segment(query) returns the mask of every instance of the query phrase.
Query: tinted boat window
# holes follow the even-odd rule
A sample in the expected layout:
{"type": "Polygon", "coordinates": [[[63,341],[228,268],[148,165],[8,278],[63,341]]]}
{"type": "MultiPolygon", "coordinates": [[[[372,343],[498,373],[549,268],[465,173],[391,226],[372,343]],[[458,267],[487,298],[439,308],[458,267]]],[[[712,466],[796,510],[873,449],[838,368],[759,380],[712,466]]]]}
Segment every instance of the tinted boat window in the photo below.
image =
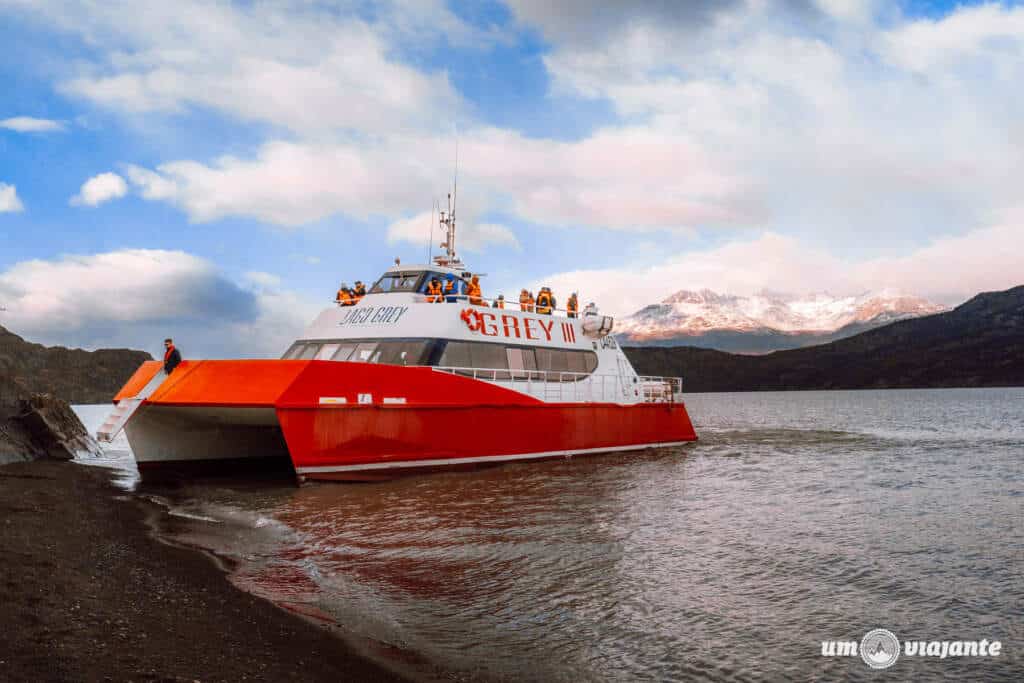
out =
{"type": "Polygon", "coordinates": [[[585,361],[586,352],[570,351],[566,351],[565,353],[567,357],[569,371],[577,373],[587,373],[585,361]]]}
{"type": "Polygon", "coordinates": [[[424,275],[423,271],[415,271],[415,272],[391,274],[386,274],[377,281],[370,290],[370,293],[409,292],[417,291],[419,284],[424,275]]]}
{"type": "Polygon", "coordinates": [[[349,360],[357,362],[375,362],[372,359],[377,346],[377,342],[362,342],[364,343],[359,343],[349,360]]]}
{"type": "Polygon", "coordinates": [[[330,360],[336,352],[340,344],[324,344],[317,353],[315,357],[316,360],[330,360]]]}
{"type": "Polygon", "coordinates": [[[451,367],[472,367],[470,353],[470,344],[466,342],[457,342],[449,341],[446,345],[445,350],[440,360],[440,365],[451,367]]]}
{"type": "Polygon", "coordinates": [[[330,360],[337,361],[345,361],[349,359],[357,346],[357,344],[351,343],[344,343],[339,346],[337,351],[330,360]]]}
{"type": "Polygon", "coordinates": [[[399,340],[401,341],[384,341],[379,343],[377,353],[372,357],[370,362],[397,365],[418,365],[422,363],[427,347],[427,341],[399,340]]]}
{"type": "Polygon", "coordinates": [[[320,344],[310,343],[311,344],[306,344],[297,357],[298,359],[305,360],[312,359],[320,348],[320,344]]]}
{"type": "Polygon", "coordinates": [[[301,343],[295,343],[283,354],[282,359],[290,360],[298,358],[299,355],[305,346],[305,344],[301,343]]]}
{"type": "MultiPolygon", "coordinates": [[[[485,369],[508,369],[508,362],[506,349],[503,345],[491,343],[470,343],[470,353],[472,361],[471,367],[485,369]]],[[[508,372],[496,374],[496,379],[508,379],[508,372]]]]}

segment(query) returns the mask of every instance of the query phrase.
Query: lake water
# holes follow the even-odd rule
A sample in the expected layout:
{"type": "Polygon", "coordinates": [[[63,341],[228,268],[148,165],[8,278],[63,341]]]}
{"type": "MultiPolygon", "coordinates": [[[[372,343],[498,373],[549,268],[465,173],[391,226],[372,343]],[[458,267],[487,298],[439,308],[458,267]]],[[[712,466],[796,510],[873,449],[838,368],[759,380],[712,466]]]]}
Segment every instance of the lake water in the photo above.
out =
{"type": "MultiPolygon", "coordinates": [[[[440,668],[457,680],[624,681],[669,680],[955,679],[1022,680],[1024,674],[1024,389],[693,394],[686,401],[701,441],[682,448],[506,466],[474,472],[419,476],[385,483],[293,485],[289,482],[207,482],[157,490],[142,484],[137,490],[167,502],[174,512],[163,531],[181,541],[215,549],[239,562],[232,578],[239,585],[304,613],[331,619],[357,641],[379,643],[378,653],[413,652],[408,661],[428,678],[440,668]],[[902,657],[885,673],[874,672],[858,657],[822,657],[822,640],[856,640],[875,627],[890,629],[902,640],[999,640],[1003,649],[995,659],[902,657]]],[[[108,463],[125,467],[126,486],[134,482],[123,441],[108,454],[108,463]]],[[[107,408],[79,407],[86,423],[98,424],[107,408]]]]}

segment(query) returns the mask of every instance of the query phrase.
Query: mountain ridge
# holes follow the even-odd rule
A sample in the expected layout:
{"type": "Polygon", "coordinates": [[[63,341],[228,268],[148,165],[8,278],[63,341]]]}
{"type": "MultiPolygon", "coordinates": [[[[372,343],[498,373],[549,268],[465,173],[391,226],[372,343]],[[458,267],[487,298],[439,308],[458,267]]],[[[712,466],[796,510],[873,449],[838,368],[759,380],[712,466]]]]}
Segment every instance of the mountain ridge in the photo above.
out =
{"type": "Polygon", "coordinates": [[[895,322],[819,346],[777,351],[760,356],[735,354],[691,346],[659,347],[623,347],[639,374],[683,376],[683,392],[836,389],[1024,386],[1024,284],[1004,291],[981,293],[950,311],[895,322]]]}
{"type": "Polygon", "coordinates": [[[677,291],[659,303],[647,306],[618,322],[617,336],[621,343],[658,346],[683,344],[743,353],[760,353],[819,344],[845,337],[898,320],[941,312],[949,308],[890,289],[838,297],[822,292],[797,296],[763,290],[757,294],[746,296],[723,294],[707,289],[677,291]]]}

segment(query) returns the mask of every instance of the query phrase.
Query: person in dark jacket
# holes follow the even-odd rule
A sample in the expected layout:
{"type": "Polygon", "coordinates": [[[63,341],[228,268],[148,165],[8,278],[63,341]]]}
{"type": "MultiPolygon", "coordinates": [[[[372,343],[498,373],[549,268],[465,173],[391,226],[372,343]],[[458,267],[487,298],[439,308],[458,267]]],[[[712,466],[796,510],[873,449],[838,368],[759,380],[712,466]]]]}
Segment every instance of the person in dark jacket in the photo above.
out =
{"type": "Polygon", "coordinates": [[[167,375],[171,374],[181,361],[181,357],[180,352],[175,348],[172,338],[167,338],[164,343],[165,345],[164,370],[167,375]]]}

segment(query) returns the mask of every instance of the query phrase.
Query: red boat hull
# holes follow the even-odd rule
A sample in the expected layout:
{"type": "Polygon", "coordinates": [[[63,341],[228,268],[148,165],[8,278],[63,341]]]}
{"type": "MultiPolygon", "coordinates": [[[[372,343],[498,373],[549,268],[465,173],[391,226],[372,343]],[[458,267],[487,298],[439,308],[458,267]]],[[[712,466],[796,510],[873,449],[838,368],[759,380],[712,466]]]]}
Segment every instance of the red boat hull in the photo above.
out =
{"type": "MultiPolygon", "coordinates": [[[[182,414],[194,414],[196,429],[231,430],[227,414],[252,415],[272,407],[291,461],[299,478],[350,479],[384,478],[411,471],[481,466],[515,460],[538,459],[677,445],[697,438],[684,405],[678,402],[625,404],[603,403],[549,403],[505,387],[428,368],[321,361],[187,361],[143,404],[153,411],[175,409],[175,420],[182,414]]],[[[173,446],[160,439],[160,462],[174,461],[173,446]]],[[[135,453],[140,466],[156,464],[143,453],[135,453]]],[[[191,455],[210,439],[203,437],[188,450],[191,455]]],[[[211,460],[242,454],[211,454],[211,460]]],[[[138,384],[147,378],[137,377],[131,380],[138,384]]],[[[183,441],[189,428],[181,429],[183,441]]]]}
{"type": "Polygon", "coordinates": [[[627,406],[600,404],[543,404],[534,406],[386,407],[367,410],[343,408],[278,409],[278,415],[297,474],[313,478],[346,478],[354,474],[403,469],[448,467],[460,464],[483,464],[514,460],[565,456],[675,445],[697,439],[684,406],[680,404],[646,404],[627,406]]]}

